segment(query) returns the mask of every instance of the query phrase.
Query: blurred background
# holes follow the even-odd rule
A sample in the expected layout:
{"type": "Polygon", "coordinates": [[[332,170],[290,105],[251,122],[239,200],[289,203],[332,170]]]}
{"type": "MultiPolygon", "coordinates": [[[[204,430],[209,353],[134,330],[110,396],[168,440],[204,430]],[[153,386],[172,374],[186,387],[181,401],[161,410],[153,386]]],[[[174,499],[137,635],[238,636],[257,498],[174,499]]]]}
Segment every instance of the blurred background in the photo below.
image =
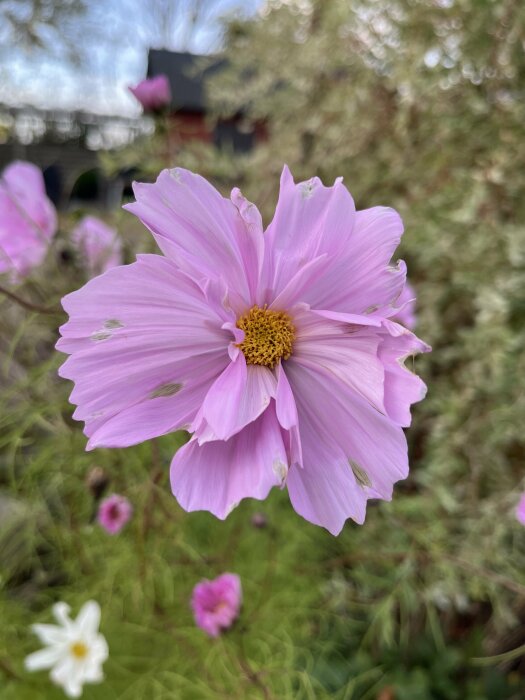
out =
{"type": "Polygon", "coordinates": [[[58,212],[58,230],[41,265],[19,279],[0,276],[0,403],[0,699],[43,700],[64,697],[44,675],[26,673],[22,659],[39,645],[29,625],[50,620],[50,605],[64,599],[76,610],[91,597],[103,607],[101,628],[110,645],[104,684],[84,687],[87,700],[191,699],[488,700],[525,699],[525,529],[515,513],[525,481],[525,4],[517,0],[0,0],[0,170],[19,159],[41,168],[47,191],[58,212]],[[328,185],[341,174],[360,209],[379,204],[397,208],[407,229],[400,251],[417,298],[416,333],[434,348],[414,365],[429,387],[427,399],[414,407],[409,439],[411,475],[396,487],[393,502],[370,504],[364,527],[349,521],[337,539],[294,514],[285,492],[272,492],[266,502],[244,501],[224,523],[205,513],[185,514],[170,493],[168,470],[173,451],[188,438],[180,432],[129,449],[86,452],[82,426],[71,419],[70,383],[58,378],[57,327],[65,321],[59,298],[82,285],[93,272],[77,250],[71,232],[86,215],[96,216],[116,233],[124,262],[156,249],[145,229],[120,207],[132,197],[132,180],[153,181],[163,167],[186,166],[211,180],[225,195],[235,185],[271,220],[282,166],[286,161],[298,181],[318,174],[328,185]],[[244,587],[244,608],[236,627],[216,641],[194,626],[189,601],[194,583],[225,571],[238,572],[244,587]],[[100,499],[116,491],[133,504],[134,515],[121,533],[111,538],[95,520],[100,499]],[[172,97],[157,109],[141,105],[127,87],[166,74],[172,97]]]}

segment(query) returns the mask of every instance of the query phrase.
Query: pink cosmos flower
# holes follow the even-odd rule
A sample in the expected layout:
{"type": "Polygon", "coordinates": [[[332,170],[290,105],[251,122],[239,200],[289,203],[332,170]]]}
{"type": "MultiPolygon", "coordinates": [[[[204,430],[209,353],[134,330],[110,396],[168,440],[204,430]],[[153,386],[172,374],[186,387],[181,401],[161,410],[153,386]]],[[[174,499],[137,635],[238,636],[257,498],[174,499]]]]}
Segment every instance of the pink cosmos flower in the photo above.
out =
{"type": "Polygon", "coordinates": [[[416,304],[416,295],[412,286],[407,282],[399,298],[397,299],[396,304],[398,311],[392,319],[409,329],[412,330],[416,327],[417,320],[415,312],[416,304]]]}
{"type": "Polygon", "coordinates": [[[404,229],[396,211],[380,206],[358,212],[341,178],[328,188],[317,178],[296,184],[285,166],[275,216],[264,234],[259,210],[234,189],[230,199],[222,197],[206,180],[184,169],[163,170],[155,184],[134,184],[137,201],[126,206],[151,230],[164,255],[140,255],[134,264],[113,268],[62,300],[69,317],[56,348],[71,355],[59,372],[76,384],[69,400],[78,406],[73,417],[84,422],[89,448],[124,447],[182,428],[194,433],[190,441],[177,451],[171,465],[171,486],[179,502],[187,511],[209,510],[222,520],[245,496],[264,500],[273,486],[287,486],[292,505],[301,516],[337,535],[348,517],[362,524],[368,498],[391,499],[394,483],[408,475],[407,446],[403,428],[411,424],[410,405],[425,396],[425,384],[402,364],[407,357],[431,349],[407,329],[391,320],[407,277],[404,262],[390,263],[404,229]]]}
{"type": "Polygon", "coordinates": [[[0,274],[9,272],[15,281],[25,276],[44,259],[50,242],[56,231],[57,219],[55,208],[47,196],[41,170],[29,162],[15,161],[6,168],[0,177],[0,274]]]}
{"type": "Polygon", "coordinates": [[[171,93],[169,80],[166,75],[161,74],[154,77],[145,79],[140,82],[134,87],[129,87],[130,91],[142,105],[145,111],[155,111],[161,109],[170,103],[171,99],[171,93]]]}
{"type": "Polygon", "coordinates": [[[523,493],[517,506],[516,511],[516,517],[519,522],[523,525],[525,526],[525,493],[523,493]]]}
{"type": "Polygon", "coordinates": [[[242,592],[240,579],[237,575],[230,573],[225,573],[213,580],[203,580],[194,587],[191,604],[197,626],[204,630],[210,637],[216,637],[231,626],[239,614],[242,602],[242,592]]]}
{"type": "Polygon", "coordinates": [[[72,241],[79,250],[91,275],[92,276],[100,274],[113,267],[122,264],[122,247],[116,231],[94,216],[85,216],[72,232],[72,241]]]}
{"type": "Polygon", "coordinates": [[[97,517],[99,524],[110,534],[118,534],[131,518],[133,510],[132,506],[126,497],[116,494],[114,494],[102,500],[99,506],[97,517]]]}

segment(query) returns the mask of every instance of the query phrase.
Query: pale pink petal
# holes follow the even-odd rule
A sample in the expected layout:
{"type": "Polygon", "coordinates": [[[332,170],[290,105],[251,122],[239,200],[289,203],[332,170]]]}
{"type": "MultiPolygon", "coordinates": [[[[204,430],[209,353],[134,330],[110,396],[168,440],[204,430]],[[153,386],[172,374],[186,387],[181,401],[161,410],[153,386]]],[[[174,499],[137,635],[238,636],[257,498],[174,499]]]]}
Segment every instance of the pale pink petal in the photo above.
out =
{"type": "Polygon", "coordinates": [[[303,516],[326,527],[333,533],[337,533],[349,517],[361,523],[364,516],[364,501],[372,496],[390,500],[394,482],[406,478],[408,471],[407,445],[403,431],[336,376],[323,368],[314,368],[295,359],[287,362],[286,372],[296,398],[303,451],[303,474],[297,470],[288,474],[288,487],[294,508],[297,503],[303,516]],[[333,492],[342,490],[339,500],[332,503],[332,508],[322,508],[333,500],[333,492]]]}
{"type": "Polygon", "coordinates": [[[292,270],[289,272],[294,273],[291,279],[282,282],[282,288],[275,298],[271,300],[270,308],[277,310],[287,309],[295,305],[302,300],[305,295],[305,291],[309,289],[315,281],[322,277],[330,267],[331,259],[325,254],[308,261],[295,272],[292,270]]]}
{"type": "Polygon", "coordinates": [[[315,308],[354,314],[380,314],[385,308],[393,314],[393,306],[403,289],[406,277],[406,266],[402,261],[392,264],[391,259],[403,233],[403,225],[400,217],[394,210],[386,207],[372,207],[374,208],[355,212],[355,223],[345,251],[334,259],[332,266],[323,277],[311,286],[302,300],[315,308]]]}
{"type": "Polygon", "coordinates": [[[70,400],[78,405],[74,418],[86,421],[86,434],[91,437],[90,446],[120,446],[132,444],[188,424],[193,420],[209,386],[229,362],[227,351],[231,334],[221,328],[222,322],[207,305],[202,290],[177,269],[171,262],[158,256],[143,256],[133,265],[114,268],[89,282],[84,288],[64,298],[63,304],[72,319],[60,329],[63,337],[56,346],[60,350],[73,353],[60,370],[61,376],[76,381],[70,400]]]}
{"type": "Polygon", "coordinates": [[[296,404],[293,393],[281,363],[276,369],[277,373],[276,412],[277,418],[281,426],[284,430],[283,437],[287,452],[288,458],[289,465],[302,465],[302,448],[299,430],[299,422],[296,404]]]}
{"type": "MultiPolygon", "coordinates": [[[[353,474],[343,453],[335,449],[330,450],[328,446],[318,444],[315,452],[310,453],[323,460],[322,464],[330,464],[325,474],[309,465],[302,468],[296,465],[291,467],[287,479],[287,486],[292,506],[296,512],[311,523],[324,527],[333,535],[338,535],[349,517],[360,525],[365,519],[367,495],[356,482],[353,474]]],[[[309,450],[312,445],[305,445],[309,450]]]]}
{"type": "MultiPolygon", "coordinates": [[[[148,399],[121,410],[112,417],[107,417],[101,422],[97,415],[86,428],[85,432],[90,438],[85,449],[89,450],[99,447],[124,447],[142,442],[149,439],[178,430],[188,430],[210,386],[216,378],[219,371],[215,358],[210,358],[210,362],[192,363],[191,368],[198,367],[197,377],[191,376],[191,380],[184,383],[174,381],[162,383],[148,394],[148,399]]],[[[181,380],[183,363],[173,366],[173,373],[181,380]]],[[[81,419],[82,413],[75,412],[75,417],[81,419]]]]}
{"type": "MultiPolygon", "coordinates": [[[[335,311],[318,309],[311,309],[312,313],[318,316],[335,321],[352,325],[380,327],[382,322],[381,319],[370,315],[347,313],[335,311]]],[[[312,322],[315,323],[315,318],[312,316],[312,322]]],[[[308,307],[308,305],[303,305],[303,308],[308,307]]]]}
{"type": "Polygon", "coordinates": [[[86,216],[80,221],[71,234],[71,238],[81,255],[82,259],[92,276],[103,272],[122,263],[122,247],[116,231],[95,216],[86,216]]]}
{"type": "Polygon", "coordinates": [[[411,285],[407,282],[402,292],[395,303],[396,310],[395,314],[391,318],[407,328],[411,330],[416,326],[417,320],[415,311],[416,305],[416,296],[415,291],[411,285]]]}
{"type": "Polygon", "coordinates": [[[384,390],[384,367],[378,355],[378,349],[381,342],[381,336],[377,328],[330,320],[312,312],[304,311],[295,315],[296,336],[294,344],[293,360],[304,366],[325,370],[344,385],[353,390],[377,410],[386,413],[383,402],[384,390]]]}
{"type": "Polygon", "coordinates": [[[12,193],[21,201],[28,204],[30,199],[38,196],[42,196],[46,194],[44,181],[41,170],[35,165],[29,162],[23,161],[14,161],[5,168],[2,174],[2,179],[12,193]]]}
{"type": "Polygon", "coordinates": [[[250,299],[257,301],[258,289],[264,263],[264,243],[262,219],[259,211],[255,205],[246,199],[238,188],[233,188],[231,195],[231,200],[237,209],[245,225],[244,232],[241,227],[238,243],[246,272],[248,285],[250,293],[250,299]]]}
{"type": "Polygon", "coordinates": [[[381,334],[382,340],[379,350],[379,358],[385,369],[385,376],[384,405],[389,416],[395,423],[407,428],[411,423],[410,405],[420,401],[426,396],[426,385],[417,375],[410,370],[410,359],[419,353],[429,352],[431,348],[402,326],[391,321],[386,321],[384,325],[384,330],[381,334]]]}
{"type": "Polygon", "coordinates": [[[57,221],[55,208],[46,195],[42,173],[37,167],[29,163],[17,161],[8,166],[0,176],[0,273],[10,273],[14,282],[25,276],[41,263],[46,255],[50,240],[56,231],[57,221]]]}
{"type": "Polygon", "coordinates": [[[164,254],[175,262],[180,268],[190,272],[195,279],[216,277],[221,273],[232,289],[242,296],[246,304],[252,301],[251,292],[257,272],[256,267],[259,263],[259,250],[264,240],[258,228],[255,213],[246,213],[246,206],[235,197],[238,207],[230,200],[225,198],[202,177],[181,168],[162,171],[155,184],[135,183],[134,190],[137,201],[124,207],[139,218],[151,231],[164,254]],[[240,213],[238,205],[245,214],[240,213]]]}
{"type": "Polygon", "coordinates": [[[521,495],[521,496],[515,511],[516,517],[521,524],[525,526],[525,493],[521,495]]]}
{"type": "Polygon", "coordinates": [[[243,342],[237,337],[239,333],[244,337],[244,332],[236,328],[236,319],[246,311],[246,303],[239,294],[229,287],[221,274],[210,278],[201,280],[200,285],[208,305],[224,323],[222,327],[227,329],[235,335],[234,342],[243,342]]]}
{"type": "Polygon", "coordinates": [[[10,272],[15,281],[25,276],[42,262],[47,252],[48,244],[38,234],[34,226],[15,205],[5,191],[0,188],[0,274],[10,272]]]}
{"type": "Polygon", "coordinates": [[[332,430],[326,431],[328,416],[320,417],[319,412],[328,408],[323,395],[323,404],[312,406],[302,405],[301,398],[297,397],[300,419],[300,431],[303,454],[302,468],[296,465],[291,465],[287,479],[287,486],[291,502],[295,510],[308,521],[326,528],[334,535],[339,534],[346,520],[350,518],[360,524],[364,522],[366,510],[366,501],[371,495],[369,488],[358,483],[353,472],[346,453],[335,438],[332,430]]]}
{"type": "Polygon", "coordinates": [[[173,492],[182,507],[187,511],[207,510],[223,520],[243,498],[265,499],[273,485],[281,485],[283,473],[286,469],[287,457],[274,407],[270,406],[259,418],[227,441],[208,442],[201,446],[194,439],[178,450],[171,464],[171,484],[173,492]]]}
{"type": "Polygon", "coordinates": [[[56,210],[47,196],[42,171],[32,163],[21,161],[15,161],[6,167],[2,174],[0,181],[19,211],[27,222],[31,223],[35,237],[42,241],[49,241],[56,231],[57,223],[56,210]]]}
{"type": "Polygon", "coordinates": [[[268,406],[272,397],[275,397],[276,385],[275,375],[266,367],[247,364],[242,352],[237,355],[236,360],[229,365],[210,388],[204,400],[203,407],[203,417],[214,432],[218,439],[227,440],[233,435],[260,416],[268,406]]]}
{"type": "Polygon", "coordinates": [[[288,430],[297,425],[298,421],[297,409],[291,388],[285,373],[281,364],[277,368],[278,380],[276,396],[276,414],[280,424],[284,429],[288,430]]]}
{"type": "Polygon", "coordinates": [[[332,187],[325,187],[317,177],[295,184],[289,169],[285,166],[282,171],[279,198],[274,217],[267,231],[268,248],[271,259],[272,279],[271,286],[276,294],[279,294],[292,277],[307,263],[325,254],[331,257],[336,257],[345,249],[354,224],[355,207],[350,194],[339,177],[332,187]]]}

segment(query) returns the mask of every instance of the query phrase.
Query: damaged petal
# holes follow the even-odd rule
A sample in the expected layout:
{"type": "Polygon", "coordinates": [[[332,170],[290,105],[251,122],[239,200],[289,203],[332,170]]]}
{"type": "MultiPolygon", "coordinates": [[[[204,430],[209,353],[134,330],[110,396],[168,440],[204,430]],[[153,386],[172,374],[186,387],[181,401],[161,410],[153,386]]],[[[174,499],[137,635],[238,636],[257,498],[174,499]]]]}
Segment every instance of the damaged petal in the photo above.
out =
{"type": "Polygon", "coordinates": [[[398,273],[400,270],[403,263],[403,261],[402,260],[398,260],[394,262],[394,263],[387,266],[387,271],[393,273],[398,273]]]}
{"type": "Polygon", "coordinates": [[[309,180],[309,181],[302,183],[300,187],[301,187],[301,191],[302,197],[303,199],[307,199],[311,197],[313,193],[315,186],[315,184],[313,180],[309,180]]]}
{"type": "Polygon", "coordinates": [[[371,487],[372,483],[367,473],[360,465],[353,461],[354,460],[349,459],[348,461],[357,482],[362,488],[371,487]]]}
{"type": "Polygon", "coordinates": [[[124,324],[120,321],[117,319],[108,319],[103,323],[104,328],[109,329],[114,329],[123,328],[124,324]]]}
{"type": "Polygon", "coordinates": [[[288,469],[287,465],[282,462],[283,461],[278,460],[274,460],[272,467],[274,473],[279,480],[280,484],[282,485],[287,477],[288,469]]]}
{"type": "Polygon", "coordinates": [[[107,339],[111,337],[111,332],[107,330],[100,330],[91,334],[90,338],[95,341],[102,341],[107,339]]]}
{"type": "Polygon", "coordinates": [[[152,399],[162,397],[169,397],[174,395],[180,391],[183,385],[179,383],[168,383],[160,386],[156,389],[151,392],[149,397],[152,399]]]}

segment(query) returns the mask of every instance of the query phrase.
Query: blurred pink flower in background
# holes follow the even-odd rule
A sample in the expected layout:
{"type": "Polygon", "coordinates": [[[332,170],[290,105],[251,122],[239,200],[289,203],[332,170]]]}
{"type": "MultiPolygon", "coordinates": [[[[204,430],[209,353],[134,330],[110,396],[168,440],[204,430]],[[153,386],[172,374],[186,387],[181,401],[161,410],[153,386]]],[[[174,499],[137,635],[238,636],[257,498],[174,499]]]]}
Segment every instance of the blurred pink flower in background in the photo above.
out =
{"type": "Polygon", "coordinates": [[[523,493],[517,506],[515,512],[517,520],[523,525],[525,526],[525,493],[523,493]]]}
{"type": "Polygon", "coordinates": [[[55,207],[46,195],[44,180],[40,169],[31,163],[16,160],[4,170],[0,178],[0,273],[10,273],[14,281],[24,277],[43,261],[50,242],[57,229],[57,217],[55,207]]]}
{"type": "Polygon", "coordinates": [[[117,265],[122,264],[122,248],[120,238],[115,230],[96,217],[92,216],[85,216],[73,231],[71,237],[74,244],[80,252],[83,260],[91,276],[96,276],[117,265]]]}
{"type": "Polygon", "coordinates": [[[131,518],[133,511],[132,506],[128,499],[118,494],[114,494],[102,500],[99,506],[97,518],[100,525],[110,534],[118,534],[131,518]]]}
{"type": "Polygon", "coordinates": [[[197,626],[204,630],[210,637],[216,637],[231,626],[239,614],[242,602],[242,590],[239,576],[231,573],[225,573],[213,580],[203,580],[194,587],[191,604],[197,626]]]}
{"type": "Polygon", "coordinates": [[[129,89],[143,107],[145,111],[154,111],[159,110],[168,105],[171,100],[171,93],[169,80],[166,75],[161,74],[154,77],[145,79],[140,82],[134,87],[130,86],[129,89]]]}
{"type": "Polygon", "coordinates": [[[62,300],[69,317],[56,348],[70,355],[59,374],[76,382],[70,400],[77,405],[73,418],[85,421],[88,448],[128,446],[182,428],[193,433],[192,439],[177,451],[171,465],[171,489],[187,511],[207,510],[223,520],[243,498],[265,499],[273,486],[287,487],[293,507],[303,517],[337,535],[348,517],[363,523],[368,498],[392,499],[393,483],[408,476],[408,450],[403,428],[411,425],[410,405],[425,397],[426,385],[402,363],[407,357],[431,349],[404,327],[392,321],[406,281],[406,265],[390,263],[404,229],[397,212],[382,206],[356,212],[352,197],[339,178],[332,187],[325,187],[318,178],[296,184],[285,166],[274,219],[264,234],[260,212],[235,188],[228,200],[203,178],[183,169],[164,170],[154,184],[134,183],[136,202],[126,206],[151,230],[164,255],[140,255],[136,263],[112,269],[62,300]]]}
{"type": "Polygon", "coordinates": [[[401,324],[410,330],[414,329],[417,323],[417,318],[415,313],[416,303],[416,296],[414,288],[407,282],[395,305],[401,310],[391,319],[401,324]]]}

